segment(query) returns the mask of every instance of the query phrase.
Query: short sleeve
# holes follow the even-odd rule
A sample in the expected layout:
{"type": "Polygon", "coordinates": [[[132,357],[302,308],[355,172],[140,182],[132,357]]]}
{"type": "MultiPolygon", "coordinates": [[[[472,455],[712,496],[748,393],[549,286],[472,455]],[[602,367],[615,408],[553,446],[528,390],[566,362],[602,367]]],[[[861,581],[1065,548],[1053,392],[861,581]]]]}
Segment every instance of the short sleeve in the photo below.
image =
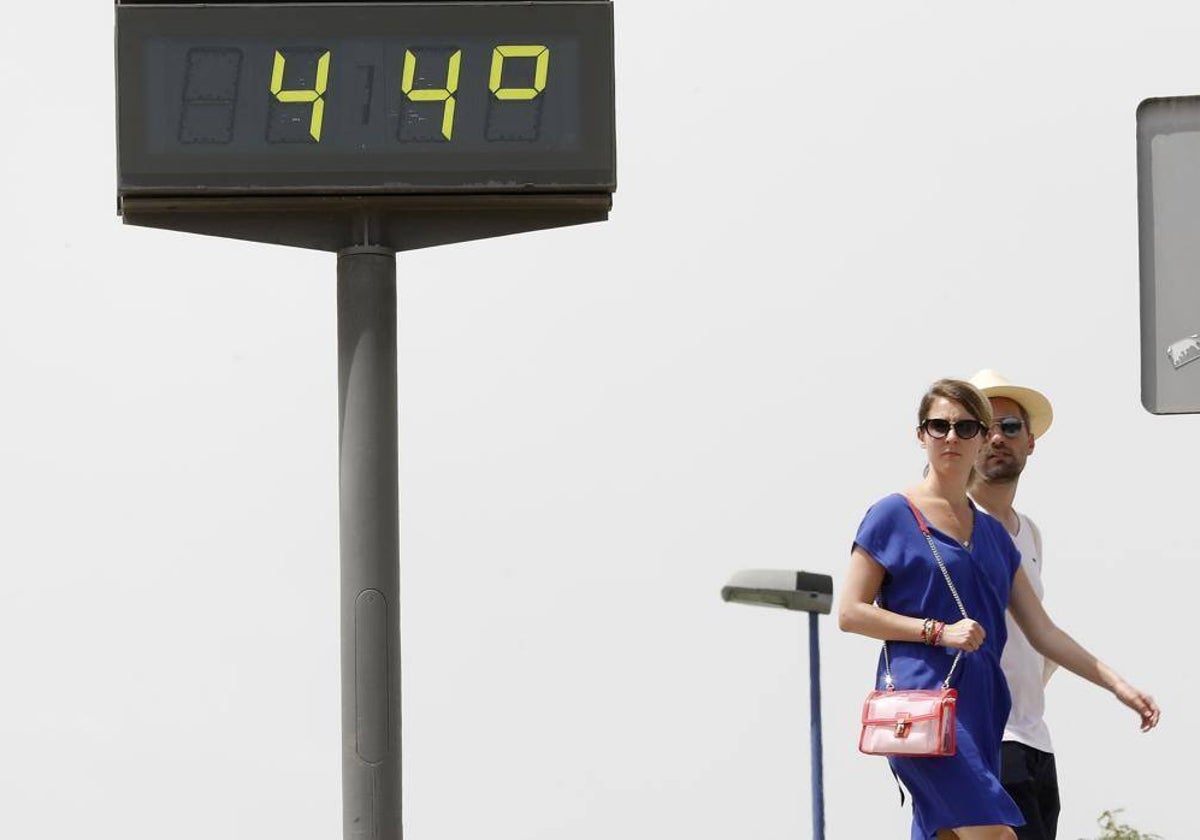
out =
{"type": "Polygon", "coordinates": [[[854,544],[862,548],[891,575],[895,575],[905,563],[906,545],[905,532],[899,527],[904,524],[901,517],[913,517],[906,501],[900,495],[891,495],[872,505],[865,514],[854,540],[854,544]]]}

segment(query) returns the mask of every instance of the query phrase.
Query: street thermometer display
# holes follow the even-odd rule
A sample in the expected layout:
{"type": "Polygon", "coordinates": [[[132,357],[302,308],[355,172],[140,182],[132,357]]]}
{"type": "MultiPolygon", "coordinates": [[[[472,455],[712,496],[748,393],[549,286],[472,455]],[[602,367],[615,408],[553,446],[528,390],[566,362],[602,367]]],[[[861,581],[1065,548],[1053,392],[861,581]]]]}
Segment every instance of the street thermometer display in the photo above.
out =
{"type": "Polygon", "coordinates": [[[279,143],[313,147],[294,154],[322,152],[376,156],[393,152],[393,144],[420,144],[427,152],[453,146],[496,151],[516,143],[532,144],[542,149],[570,149],[580,144],[578,110],[572,98],[552,95],[563,81],[577,88],[578,48],[576,43],[487,45],[482,43],[398,46],[381,39],[338,42],[312,47],[248,41],[198,46],[194,39],[150,39],[146,46],[150,65],[163,70],[149,78],[150,97],[177,105],[174,113],[164,108],[167,118],[150,123],[150,147],[156,151],[175,151],[174,147],[205,146],[204,154],[217,152],[270,154],[279,143]],[[548,92],[551,54],[555,56],[555,86],[548,92]],[[467,108],[458,107],[465,96],[467,108]]]}
{"type": "MultiPolygon", "coordinates": [[[[142,0],[116,0],[118,174],[117,207],[126,224],[337,252],[339,517],[343,840],[402,840],[401,703],[396,252],[606,220],[615,188],[613,11],[610,0],[475,2],[327,2],[159,4],[142,0]]],[[[559,269],[567,280],[578,252],[559,269]]],[[[523,263],[508,263],[519,277],[528,277],[523,263]]]]}
{"type": "Polygon", "coordinates": [[[608,2],[309,4],[174,6],[118,5],[119,190],[123,195],[368,194],[550,192],[612,192],[615,186],[612,8],[608,2]]]}

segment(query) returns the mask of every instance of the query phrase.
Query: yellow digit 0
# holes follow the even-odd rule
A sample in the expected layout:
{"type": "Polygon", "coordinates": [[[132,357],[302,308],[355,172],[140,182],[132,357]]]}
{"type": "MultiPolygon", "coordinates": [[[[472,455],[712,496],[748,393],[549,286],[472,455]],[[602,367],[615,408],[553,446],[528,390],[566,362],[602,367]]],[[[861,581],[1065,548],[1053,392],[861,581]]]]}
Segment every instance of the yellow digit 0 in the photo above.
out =
{"type": "Polygon", "coordinates": [[[549,50],[543,45],[501,45],[494,48],[490,72],[489,89],[498,100],[531,100],[538,96],[545,88],[548,76],[549,50]],[[532,58],[536,59],[533,88],[506,88],[501,86],[505,58],[532,58]]]}
{"type": "Polygon", "coordinates": [[[313,89],[283,89],[283,83],[286,61],[281,52],[276,51],[273,65],[270,91],[280,103],[313,103],[309,134],[319,143],[321,135],[325,102],[324,97],[328,81],[330,57],[330,51],[325,51],[318,59],[316,76],[313,89]]]}
{"type": "Polygon", "coordinates": [[[443,136],[447,141],[452,139],[456,103],[455,95],[458,86],[462,51],[457,50],[451,54],[448,63],[446,83],[444,88],[414,89],[417,59],[412,50],[406,50],[402,79],[402,92],[413,102],[445,102],[441,130],[443,136]]]}

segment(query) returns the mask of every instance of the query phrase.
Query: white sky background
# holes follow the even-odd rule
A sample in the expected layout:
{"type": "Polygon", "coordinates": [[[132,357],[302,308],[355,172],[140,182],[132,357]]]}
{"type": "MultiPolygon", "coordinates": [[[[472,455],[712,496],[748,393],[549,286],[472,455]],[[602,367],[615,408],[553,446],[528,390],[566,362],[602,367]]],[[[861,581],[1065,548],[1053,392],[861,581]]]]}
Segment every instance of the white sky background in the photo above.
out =
{"type": "MultiPolygon", "coordinates": [[[[619,189],[609,223],[402,254],[399,259],[405,821],[411,839],[806,838],[810,824],[807,633],[803,616],[724,605],[719,588],[740,567],[799,568],[841,576],[857,521],[872,501],[918,477],[923,457],[912,436],[917,398],[931,380],[991,366],[1049,393],[1057,420],[1031,460],[1018,501],[1045,531],[1047,606],[1061,625],[1163,704],[1163,725],[1146,737],[1118,702],[1070,674],[1056,675],[1048,698],[1064,802],[1060,838],[1093,837],[1101,810],[1124,806],[1127,821],[1172,840],[1197,836],[1200,824],[1183,777],[1200,748],[1194,717],[1198,416],[1152,417],[1139,406],[1135,108],[1145,96],[1200,93],[1196,3],[893,2],[770,4],[626,0],[617,4],[619,189]]],[[[6,25],[0,146],[6,260],[0,282],[0,837],[321,839],[341,836],[335,259],[329,254],[124,227],[116,215],[110,2],[26,3],[21,23],[6,25]]],[[[858,708],[871,680],[878,645],[822,622],[826,811],[830,839],[909,836],[885,762],[856,753],[858,708]]]]}

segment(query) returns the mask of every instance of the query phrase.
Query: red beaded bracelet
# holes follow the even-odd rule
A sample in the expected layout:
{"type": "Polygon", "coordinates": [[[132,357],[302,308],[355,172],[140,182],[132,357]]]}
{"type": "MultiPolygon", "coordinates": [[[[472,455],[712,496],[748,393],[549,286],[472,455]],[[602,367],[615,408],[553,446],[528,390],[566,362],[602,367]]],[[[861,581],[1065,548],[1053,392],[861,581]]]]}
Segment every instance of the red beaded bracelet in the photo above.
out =
{"type": "Polygon", "coordinates": [[[935,621],[932,633],[932,639],[929,644],[936,646],[940,644],[940,641],[945,628],[945,623],[941,621],[935,621]]]}

